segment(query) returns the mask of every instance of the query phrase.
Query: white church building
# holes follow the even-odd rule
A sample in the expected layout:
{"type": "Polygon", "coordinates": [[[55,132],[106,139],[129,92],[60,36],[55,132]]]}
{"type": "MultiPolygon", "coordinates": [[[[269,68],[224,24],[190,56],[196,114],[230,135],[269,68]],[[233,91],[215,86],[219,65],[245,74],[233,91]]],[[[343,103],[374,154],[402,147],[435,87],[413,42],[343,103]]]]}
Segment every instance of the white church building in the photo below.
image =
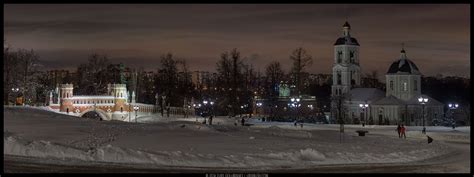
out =
{"type": "Polygon", "coordinates": [[[387,124],[424,125],[431,125],[433,119],[440,118],[444,115],[443,104],[436,100],[426,95],[421,94],[421,73],[416,65],[406,56],[406,51],[402,48],[399,58],[390,65],[386,74],[386,90],[385,92],[376,88],[361,88],[360,77],[361,70],[359,63],[359,49],[360,45],[356,39],[351,36],[350,32],[351,28],[347,21],[343,26],[343,36],[337,39],[334,45],[333,81],[331,97],[333,98],[331,112],[334,117],[341,116],[345,123],[360,124],[364,122],[366,124],[387,124]],[[426,103],[422,104],[418,101],[420,97],[427,99],[426,103]]]}

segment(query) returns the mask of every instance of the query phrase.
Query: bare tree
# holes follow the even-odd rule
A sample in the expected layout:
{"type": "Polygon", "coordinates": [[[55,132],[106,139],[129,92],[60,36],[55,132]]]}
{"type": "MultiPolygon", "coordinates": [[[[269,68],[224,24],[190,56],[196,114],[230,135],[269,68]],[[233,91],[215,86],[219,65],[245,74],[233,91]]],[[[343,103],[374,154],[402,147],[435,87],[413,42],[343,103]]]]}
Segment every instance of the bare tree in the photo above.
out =
{"type": "Polygon", "coordinates": [[[19,70],[16,71],[20,73],[21,73],[21,79],[17,78],[18,80],[22,80],[23,82],[20,89],[23,97],[23,103],[27,102],[32,103],[30,102],[35,101],[33,97],[35,94],[37,86],[36,78],[35,78],[38,70],[39,64],[39,57],[33,50],[19,49],[16,53],[16,58],[18,61],[19,70]]]}
{"type": "Polygon", "coordinates": [[[308,54],[306,50],[300,47],[300,48],[295,49],[290,56],[290,58],[293,62],[292,73],[293,77],[293,81],[296,87],[296,91],[298,95],[301,94],[302,86],[302,74],[307,66],[313,65],[312,64],[312,56],[308,54]]]}
{"type": "Polygon", "coordinates": [[[155,83],[155,88],[159,94],[161,98],[160,104],[162,115],[165,109],[168,110],[168,117],[169,115],[169,110],[170,106],[175,106],[181,103],[176,97],[177,93],[175,91],[177,88],[177,62],[174,58],[173,53],[168,53],[161,56],[161,66],[158,70],[158,77],[155,83]]]}
{"type": "Polygon", "coordinates": [[[276,89],[275,89],[278,85],[283,79],[284,75],[284,71],[283,71],[279,62],[275,61],[272,61],[266,68],[266,80],[267,78],[266,94],[269,99],[270,105],[270,114],[273,118],[274,114],[273,116],[274,110],[273,112],[274,107],[277,103],[278,98],[278,94],[279,94],[276,89]]]}
{"type": "Polygon", "coordinates": [[[243,75],[242,70],[244,65],[241,57],[239,52],[235,48],[230,52],[225,52],[221,54],[221,59],[217,63],[217,69],[219,80],[225,83],[227,91],[224,97],[220,103],[225,106],[229,106],[231,114],[236,114],[240,108],[239,105],[242,101],[245,101],[245,99],[242,99],[238,92],[243,93],[242,80],[243,75]]]}
{"type": "Polygon", "coordinates": [[[14,57],[10,51],[10,48],[4,39],[4,71],[3,69],[4,76],[3,80],[4,84],[4,104],[7,105],[9,104],[10,89],[12,88],[11,75],[14,66],[13,62],[16,61],[13,59],[14,57]]]}
{"type": "Polygon", "coordinates": [[[103,94],[107,92],[106,87],[108,83],[115,79],[113,78],[114,74],[117,75],[116,72],[111,69],[112,65],[110,65],[107,55],[100,55],[96,53],[91,55],[90,55],[87,63],[79,65],[77,70],[78,78],[78,85],[82,86],[77,88],[79,94],[103,94]]]}

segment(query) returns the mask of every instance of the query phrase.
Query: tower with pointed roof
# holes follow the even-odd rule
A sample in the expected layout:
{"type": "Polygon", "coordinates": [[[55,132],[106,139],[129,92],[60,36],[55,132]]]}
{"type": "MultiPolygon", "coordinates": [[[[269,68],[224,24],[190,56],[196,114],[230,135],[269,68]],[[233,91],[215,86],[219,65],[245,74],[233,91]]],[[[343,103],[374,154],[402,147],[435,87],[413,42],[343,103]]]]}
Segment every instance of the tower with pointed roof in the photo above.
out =
{"type": "Polygon", "coordinates": [[[391,64],[387,72],[386,77],[386,96],[392,95],[402,100],[406,101],[416,96],[421,94],[421,74],[418,68],[412,61],[407,58],[406,52],[402,45],[402,49],[400,53],[400,58],[396,61],[391,64]]]}
{"type": "Polygon", "coordinates": [[[350,91],[351,88],[358,87],[360,84],[360,77],[359,54],[359,44],[357,40],[351,36],[350,32],[351,28],[350,24],[346,21],[343,27],[343,36],[337,39],[334,45],[334,54],[333,75],[332,96],[340,96],[350,91]]]}

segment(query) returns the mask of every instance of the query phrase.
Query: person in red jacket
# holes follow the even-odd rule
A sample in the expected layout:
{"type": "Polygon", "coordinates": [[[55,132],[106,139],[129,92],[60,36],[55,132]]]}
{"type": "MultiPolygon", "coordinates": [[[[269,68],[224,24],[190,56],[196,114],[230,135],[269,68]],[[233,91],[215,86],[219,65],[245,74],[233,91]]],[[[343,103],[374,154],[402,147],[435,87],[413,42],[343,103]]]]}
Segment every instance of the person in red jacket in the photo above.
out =
{"type": "Polygon", "coordinates": [[[406,129],[402,123],[400,130],[401,134],[401,136],[403,136],[406,140],[406,135],[405,132],[406,134],[406,129]]]}

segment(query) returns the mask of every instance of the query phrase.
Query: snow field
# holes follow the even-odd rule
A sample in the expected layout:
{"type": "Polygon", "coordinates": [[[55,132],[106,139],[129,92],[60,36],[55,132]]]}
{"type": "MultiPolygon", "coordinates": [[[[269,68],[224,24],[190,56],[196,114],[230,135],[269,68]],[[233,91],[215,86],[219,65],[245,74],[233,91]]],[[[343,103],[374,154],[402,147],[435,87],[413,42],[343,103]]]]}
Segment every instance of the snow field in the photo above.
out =
{"type": "MultiPolygon", "coordinates": [[[[4,154],[68,160],[107,162],[130,164],[146,164],[158,168],[167,166],[210,167],[268,168],[291,167],[297,168],[331,164],[376,163],[405,163],[427,159],[454,152],[448,147],[435,139],[436,143],[428,144],[424,138],[415,131],[409,131],[407,135],[408,139],[399,139],[393,127],[366,127],[370,133],[364,137],[356,136],[355,130],[361,127],[347,125],[344,140],[340,143],[339,125],[315,125],[305,124],[304,128],[294,127],[292,123],[268,123],[256,124],[251,127],[233,126],[233,119],[221,118],[220,124],[211,126],[197,123],[194,118],[186,118],[146,124],[142,123],[137,124],[124,122],[86,120],[39,110],[32,110],[24,108],[9,108],[5,110],[4,154]]],[[[441,136],[457,136],[462,139],[465,135],[458,132],[442,132],[428,132],[437,133],[441,136]]],[[[213,122],[219,122],[217,117],[213,122]]]]}

